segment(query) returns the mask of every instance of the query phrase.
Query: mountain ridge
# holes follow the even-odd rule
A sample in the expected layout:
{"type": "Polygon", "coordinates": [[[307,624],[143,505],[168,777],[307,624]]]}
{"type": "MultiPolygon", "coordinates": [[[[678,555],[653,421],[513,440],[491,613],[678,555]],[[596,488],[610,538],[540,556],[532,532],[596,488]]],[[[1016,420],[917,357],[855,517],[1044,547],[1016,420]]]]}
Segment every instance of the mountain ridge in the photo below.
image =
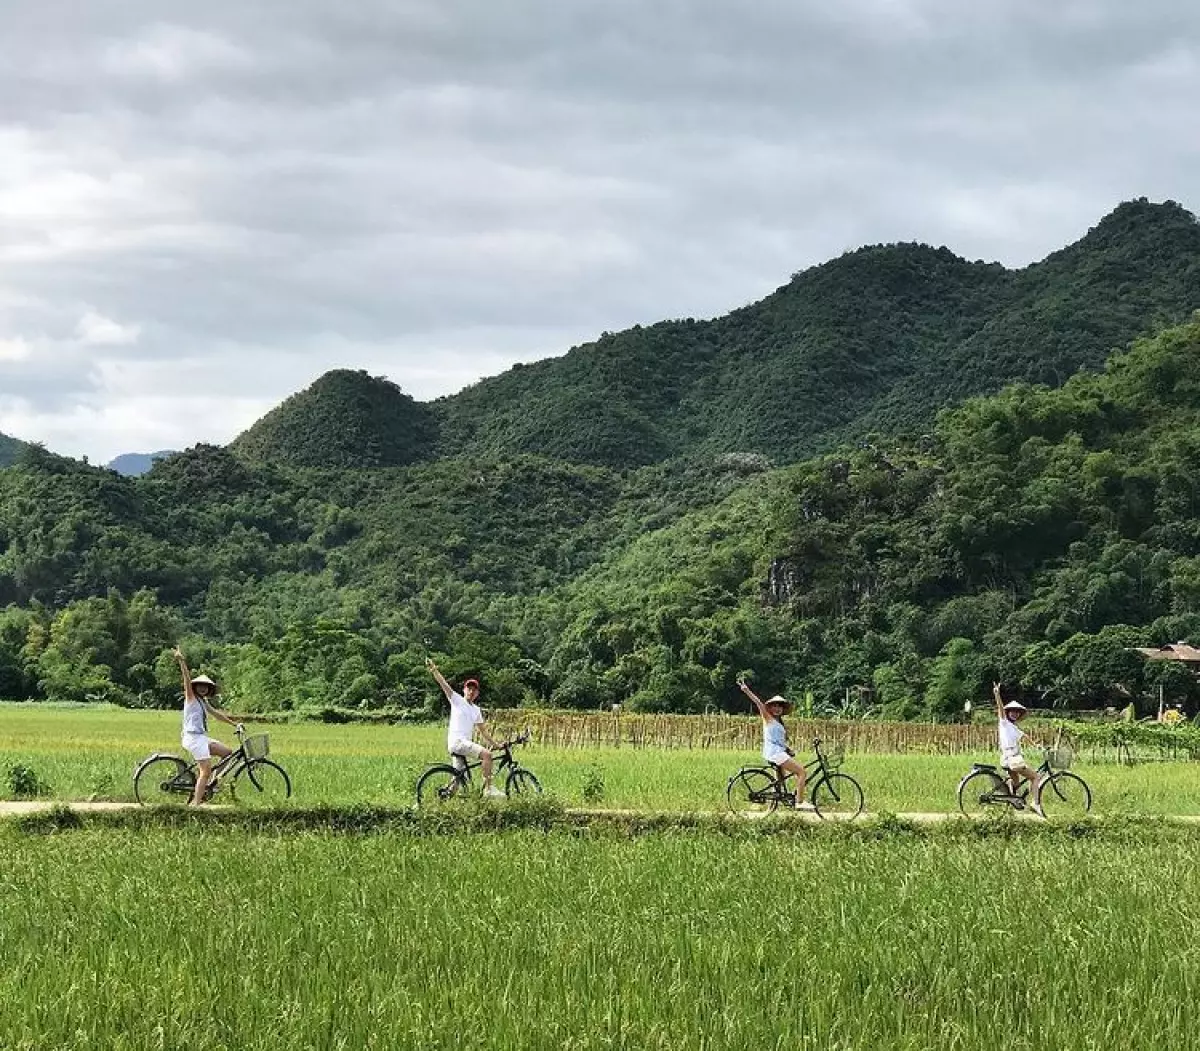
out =
{"type": "Polygon", "coordinates": [[[230,446],[238,455],[316,466],[375,466],[456,456],[529,454],[625,469],[686,455],[749,452],[789,463],[872,432],[909,433],[929,428],[938,410],[1017,380],[1058,386],[1079,369],[1098,369],[1112,350],[1157,327],[1183,321],[1200,302],[1200,222],[1177,202],[1152,203],[1144,198],[1122,203],[1074,242],[1021,269],[964,259],[948,249],[914,242],[864,246],[799,272],[765,298],[709,320],[675,319],[606,334],[563,355],[512,368],[429,403],[414,402],[398,388],[366,415],[322,405],[321,388],[341,371],[329,373],[264,417],[230,446]],[[345,436],[331,436],[326,421],[341,421],[345,436]]]}

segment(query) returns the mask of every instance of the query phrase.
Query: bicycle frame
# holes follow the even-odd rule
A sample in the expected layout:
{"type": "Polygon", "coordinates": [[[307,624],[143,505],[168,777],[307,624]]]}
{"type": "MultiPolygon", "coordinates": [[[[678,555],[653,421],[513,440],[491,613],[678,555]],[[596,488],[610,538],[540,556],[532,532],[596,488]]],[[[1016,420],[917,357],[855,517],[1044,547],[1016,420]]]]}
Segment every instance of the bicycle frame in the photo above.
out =
{"type": "MultiPolygon", "coordinates": [[[[803,764],[806,780],[806,787],[814,784],[818,774],[822,777],[828,777],[831,771],[827,764],[821,745],[820,739],[813,739],[814,758],[803,764]]],[[[785,770],[775,764],[764,764],[764,768],[769,770],[773,778],[777,798],[786,805],[794,805],[794,792],[787,789],[787,781],[794,777],[793,773],[785,770]]]]}
{"type": "MultiPolygon", "coordinates": [[[[495,764],[494,769],[497,774],[507,770],[515,770],[520,769],[519,763],[513,755],[512,750],[515,742],[509,741],[496,749],[493,758],[495,764]]],[[[471,772],[483,766],[481,760],[470,761],[466,757],[451,753],[451,765],[459,772],[461,781],[468,785],[471,781],[471,772]]]]}

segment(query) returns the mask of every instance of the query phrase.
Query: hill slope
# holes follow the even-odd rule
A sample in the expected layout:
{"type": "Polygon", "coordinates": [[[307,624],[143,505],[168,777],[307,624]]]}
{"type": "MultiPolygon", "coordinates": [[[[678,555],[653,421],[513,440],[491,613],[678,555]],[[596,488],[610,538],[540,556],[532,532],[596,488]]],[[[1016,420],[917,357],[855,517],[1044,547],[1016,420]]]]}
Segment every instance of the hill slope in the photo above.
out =
{"type": "Polygon", "coordinates": [[[803,272],[766,299],[713,321],[672,321],[604,337],[558,358],[516,368],[435,403],[442,422],[442,451],[467,454],[524,452],[616,466],[643,464],[690,452],[754,451],[787,463],[871,430],[927,429],[938,408],[1017,380],[1058,384],[1080,368],[1097,369],[1112,350],[1159,325],[1181,321],[1200,304],[1200,223],[1181,206],[1140,201],[1123,204],[1076,244],[1018,272],[960,259],[947,250],[909,244],[868,247],[803,272]]]}
{"type": "Polygon", "coordinates": [[[9,466],[17,460],[25,447],[25,443],[0,433],[0,468],[9,466]]]}
{"type": "Polygon", "coordinates": [[[233,452],[250,460],[291,464],[295,466],[338,468],[402,466],[427,458],[435,451],[436,421],[428,406],[418,403],[387,379],[371,377],[364,371],[336,370],[322,376],[308,388],[288,399],[231,443],[233,452]]]}

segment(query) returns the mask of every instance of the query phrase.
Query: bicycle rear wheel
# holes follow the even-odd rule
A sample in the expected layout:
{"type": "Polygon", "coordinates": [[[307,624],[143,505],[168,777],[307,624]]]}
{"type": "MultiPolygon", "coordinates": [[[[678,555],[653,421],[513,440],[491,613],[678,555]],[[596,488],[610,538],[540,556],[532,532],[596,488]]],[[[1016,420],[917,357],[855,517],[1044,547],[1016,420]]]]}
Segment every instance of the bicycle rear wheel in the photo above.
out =
{"type": "MultiPolygon", "coordinates": [[[[978,817],[995,810],[994,796],[1003,789],[1004,781],[1000,776],[990,770],[978,770],[964,778],[958,787],[958,801],[961,812],[967,817],[978,817]]],[[[1006,809],[1008,804],[1002,804],[1006,809]]]]}
{"type": "Polygon", "coordinates": [[[162,755],[152,757],[143,762],[136,772],[134,780],[135,797],[141,805],[155,805],[169,803],[187,803],[195,788],[195,774],[182,759],[172,756],[162,755]]]}
{"type": "Polygon", "coordinates": [[[763,814],[774,812],[779,804],[779,796],[775,778],[764,769],[755,768],[741,771],[729,780],[726,795],[729,808],[732,812],[746,815],[763,814]]]}
{"type": "Polygon", "coordinates": [[[291,796],[290,778],[280,765],[268,759],[257,759],[250,761],[238,771],[230,785],[231,798],[240,804],[250,806],[279,806],[291,796]]]}
{"type": "Polygon", "coordinates": [[[1091,806],[1091,792],[1085,781],[1077,775],[1069,772],[1060,771],[1045,779],[1038,788],[1038,800],[1043,814],[1047,819],[1064,820],[1079,819],[1087,815],[1091,806]]]}
{"type": "Polygon", "coordinates": [[[811,800],[819,816],[824,819],[854,820],[864,809],[864,793],[857,781],[850,776],[842,773],[831,773],[817,781],[811,791],[811,800]]]}
{"type": "Polygon", "coordinates": [[[532,796],[539,795],[543,792],[540,783],[534,774],[527,770],[519,769],[511,772],[507,779],[505,788],[507,796],[532,796]]]}
{"type": "Polygon", "coordinates": [[[468,796],[466,780],[454,767],[447,764],[440,764],[429,768],[417,782],[416,795],[418,807],[430,807],[443,806],[468,796]]]}

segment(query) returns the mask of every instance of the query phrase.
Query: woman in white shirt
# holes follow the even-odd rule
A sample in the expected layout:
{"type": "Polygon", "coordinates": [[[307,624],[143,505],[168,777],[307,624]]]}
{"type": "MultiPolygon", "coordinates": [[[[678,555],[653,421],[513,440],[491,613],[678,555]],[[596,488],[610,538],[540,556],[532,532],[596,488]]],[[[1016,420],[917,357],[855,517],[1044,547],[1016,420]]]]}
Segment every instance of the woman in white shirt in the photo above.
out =
{"type": "Polygon", "coordinates": [[[1011,792],[1015,795],[1024,779],[1030,783],[1030,800],[1037,809],[1037,773],[1028,763],[1022,752],[1022,741],[1028,736],[1016,725],[1027,713],[1025,706],[1016,701],[1003,702],[1000,683],[994,682],[993,692],[998,718],[998,734],[1002,768],[1008,772],[1011,792]]]}
{"type": "Polygon", "coordinates": [[[812,811],[814,807],[805,800],[807,770],[804,765],[796,760],[792,752],[787,746],[786,728],[782,720],[784,716],[791,713],[794,706],[782,696],[776,695],[765,702],[754,693],[743,679],[738,678],[738,686],[756,708],[762,721],[763,731],[762,755],[764,760],[780,769],[784,778],[791,774],[795,779],[795,791],[794,802],[797,810],[812,811]]]}
{"type": "Polygon", "coordinates": [[[484,795],[490,797],[505,797],[505,792],[493,786],[493,754],[473,740],[476,728],[491,748],[497,747],[486,726],[483,713],[476,703],[480,693],[479,682],[473,678],[464,681],[462,693],[455,691],[441,673],[432,658],[427,658],[426,665],[450,703],[451,710],[447,736],[447,749],[456,768],[468,758],[479,759],[484,782],[484,795]]]}
{"type": "Polygon", "coordinates": [[[184,689],[183,722],[181,738],[182,745],[196,760],[198,770],[196,783],[191,801],[191,805],[201,805],[212,773],[212,755],[222,758],[231,754],[231,749],[207,734],[207,718],[209,714],[240,730],[241,726],[210,701],[218,692],[217,684],[207,675],[192,676],[182,650],[177,645],[172,652],[180,668],[184,689]]]}

